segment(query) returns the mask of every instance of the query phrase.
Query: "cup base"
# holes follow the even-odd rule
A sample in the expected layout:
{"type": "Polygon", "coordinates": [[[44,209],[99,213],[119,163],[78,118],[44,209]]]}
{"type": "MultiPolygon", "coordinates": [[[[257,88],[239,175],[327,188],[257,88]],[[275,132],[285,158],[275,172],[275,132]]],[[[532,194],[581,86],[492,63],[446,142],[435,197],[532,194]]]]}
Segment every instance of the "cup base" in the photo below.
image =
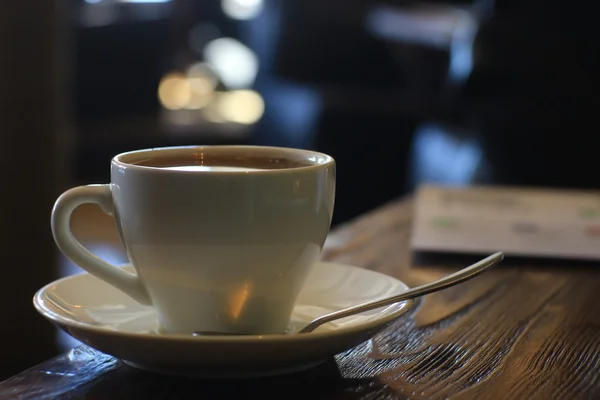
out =
{"type": "MultiPolygon", "coordinates": [[[[175,334],[181,334],[188,335],[196,337],[217,336],[246,336],[261,335],[265,333],[249,333],[243,332],[223,331],[203,330],[199,330],[188,333],[174,332],[170,331],[163,326],[159,325],[155,332],[155,333],[160,335],[175,334]]],[[[283,331],[279,332],[270,332],[267,334],[292,334],[296,332],[296,327],[291,324],[283,331]]]]}

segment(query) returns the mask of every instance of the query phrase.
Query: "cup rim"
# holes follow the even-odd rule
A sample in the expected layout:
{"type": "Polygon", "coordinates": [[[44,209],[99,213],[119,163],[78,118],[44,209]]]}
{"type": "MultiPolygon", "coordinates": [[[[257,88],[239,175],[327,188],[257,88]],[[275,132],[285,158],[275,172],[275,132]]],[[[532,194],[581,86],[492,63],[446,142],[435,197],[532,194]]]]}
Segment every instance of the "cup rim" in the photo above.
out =
{"type": "Polygon", "coordinates": [[[250,145],[191,145],[189,146],[172,146],[148,148],[124,152],[113,157],[110,164],[120,169],[128,169],[175,174],[225,174],[229,175],[244,174],[277,174],[311,170],[312,169],[320,169],[336,165],[332,156],[317,151],[287,147],[250,145]],[[235,152],[246,151],[279,154],[285,154],[299,156],[304,160],[313,164],[284,168],[245,170],[226,170],[214,171],[180,170],[166,169],[161,167],[135,164],[133,160],[127,160],[127,158],[135,158],[139,162],[145,153],[158,152],[168,153],[173,152],[181,152],[189,154],[200,151],[217,151],[226,152],[230,151],[235,152]]]}

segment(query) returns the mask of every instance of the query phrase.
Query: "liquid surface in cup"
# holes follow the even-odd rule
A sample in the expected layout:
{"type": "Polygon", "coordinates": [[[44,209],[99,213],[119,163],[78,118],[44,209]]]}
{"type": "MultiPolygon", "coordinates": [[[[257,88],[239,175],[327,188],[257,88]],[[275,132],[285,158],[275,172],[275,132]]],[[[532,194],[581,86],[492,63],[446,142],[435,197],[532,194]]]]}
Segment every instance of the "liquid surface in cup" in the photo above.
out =
{"type": "Polygon", "coordinates": [[[161,169],[164,169],[180,171],[221,171],[225,172],[230,171],[230,172],[243,171],[259,171],[264,169],[244,167],[220,166],[193,165],[185,165],[181,166],[175,166],[161,167],[161,169]]]}
{"type": "Polygon", "coordinates": [[[136,165],[152,167],[164,169],[184,171],[249,171],[300,168],[315,165],[308,160],[287,158],[288,157],[270,157],[255,155],[219,155],[201,153],[187,156],[161,156],[141,160],[131,163],[136,165]]]}

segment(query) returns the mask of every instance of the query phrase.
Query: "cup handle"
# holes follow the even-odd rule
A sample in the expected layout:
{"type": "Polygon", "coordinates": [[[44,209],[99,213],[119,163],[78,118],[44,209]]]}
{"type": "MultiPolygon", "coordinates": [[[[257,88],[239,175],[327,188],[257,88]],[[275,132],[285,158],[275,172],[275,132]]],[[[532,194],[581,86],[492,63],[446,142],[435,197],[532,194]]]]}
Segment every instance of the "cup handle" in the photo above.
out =
{"type": "Polygon", "coordinates": [[[51,226],[54,239],[60,251],[72,261],[86,271],[122,291],[143,305],[151,305],[152,302],[145,287],[140,279],[136,274],[132,274],[97,257],[84,247],[73,235],[70,228],[71,217],[73,212],[78,206],[88,203],[97,204],[107,214],[114,217],[114,206],[110,184],[80,186],[70,189],[63,193],[56,201],[52,211],[51,226]]]}

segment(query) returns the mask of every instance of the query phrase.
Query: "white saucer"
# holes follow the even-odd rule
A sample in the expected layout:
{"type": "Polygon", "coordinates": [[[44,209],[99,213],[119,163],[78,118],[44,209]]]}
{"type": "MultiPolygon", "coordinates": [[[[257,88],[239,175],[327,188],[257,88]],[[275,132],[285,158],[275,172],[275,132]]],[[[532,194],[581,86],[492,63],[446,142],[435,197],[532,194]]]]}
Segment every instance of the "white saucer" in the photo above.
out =
{"type": "MultiPolygon", "coordinates": [[[[124,294],[89,274],[84,273],[60,279],[39,290],[33,300],[35,308],[44,316],[76,339],[105,353],[112,355],[137,368],[170,375],[213,377],[248,377],[272,375],[302,370],[322,363],[334,355],[349,349],[367,340],[413,307],[413,301],[403,302],[325,324],[310,334],[294,334],[243,336],[212,336],[160,335],[156,333],[157,319],[153,309],[139,304],[124,294]]],[[[314,318],[333,311],[403,292],[408,287],[399,280],[370,270],[334,263],[319,262],[314,267],[300,296],[291,318],[290,333],[301,328],[314,318]]]]}

